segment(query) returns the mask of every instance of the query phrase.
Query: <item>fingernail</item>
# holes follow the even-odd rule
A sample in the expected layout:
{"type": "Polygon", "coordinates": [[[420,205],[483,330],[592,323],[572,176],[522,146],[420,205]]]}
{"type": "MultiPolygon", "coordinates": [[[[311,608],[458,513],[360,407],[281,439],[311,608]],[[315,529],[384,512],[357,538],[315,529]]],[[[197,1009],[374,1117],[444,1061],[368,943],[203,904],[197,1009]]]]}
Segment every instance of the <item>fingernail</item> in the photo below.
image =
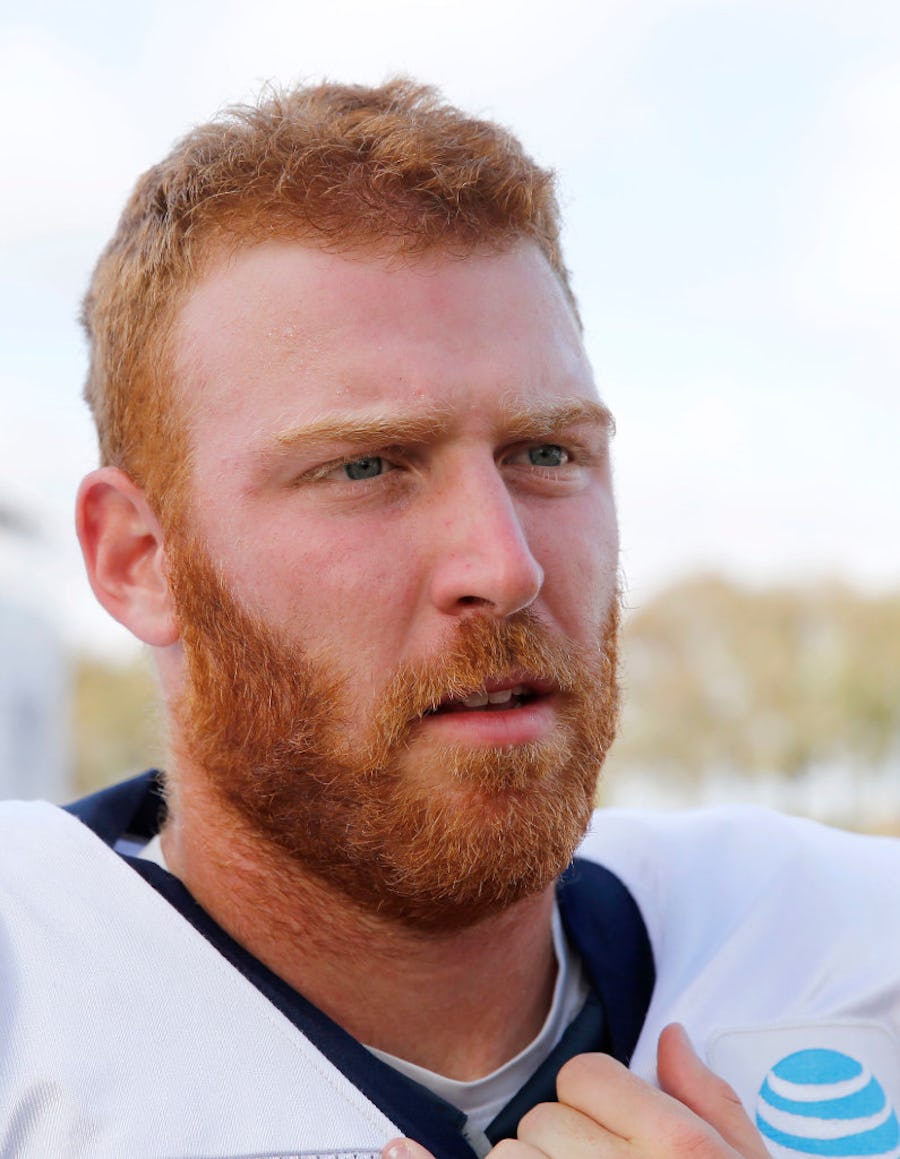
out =
{"type": "Polygon", "coordinates": [[[405,1139],[401,1138],[391,1141],[382,1149],[382,1159],[410,1159],[411,1151],[405,1139]]]}

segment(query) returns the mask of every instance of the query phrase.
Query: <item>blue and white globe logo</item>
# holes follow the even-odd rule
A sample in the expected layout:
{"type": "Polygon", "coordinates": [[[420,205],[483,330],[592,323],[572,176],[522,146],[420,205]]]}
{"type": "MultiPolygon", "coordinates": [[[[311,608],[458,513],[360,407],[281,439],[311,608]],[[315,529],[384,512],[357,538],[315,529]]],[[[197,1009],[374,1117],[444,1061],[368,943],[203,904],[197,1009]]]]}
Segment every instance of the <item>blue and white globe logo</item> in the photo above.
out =
{"type": "Polygon", "coordinates": [[[797,1155],[839,1157],[876,1157],[880,1159],[900,1159],[900,1124],[881,1084],[863,1064],[846,1054],[829,1049],[808,1049],[789,1054],[770,1070],[760,1090],[757,1106],[757,1125],[773,1154],[781,1159],[796,1159],[797,1155]]]}

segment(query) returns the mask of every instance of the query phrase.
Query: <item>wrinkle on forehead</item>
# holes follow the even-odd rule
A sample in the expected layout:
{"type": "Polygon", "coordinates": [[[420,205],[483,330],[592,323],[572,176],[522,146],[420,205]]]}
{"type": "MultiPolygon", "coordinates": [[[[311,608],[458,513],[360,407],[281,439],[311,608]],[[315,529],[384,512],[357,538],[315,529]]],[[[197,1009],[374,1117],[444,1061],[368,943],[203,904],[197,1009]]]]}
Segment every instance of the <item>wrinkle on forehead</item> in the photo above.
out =
{"type": "Polygon", "coordinates": [[[208,272],[183,305],[173,328],[175,394],[194,448],[211,438],[231,464],[258,456],[277,461],[294,449],[328,443],[389,445],[437,443],[456,431],[475,431],[496,441],[545,437],[577,424],[611,433],[611,415],[596,398],[593,377],[570,313],[540,254],[526,247],[499,255],[474,255],[470,261],[448,261],[444,254],[391,270],[376,262],[343,260],[296,245],[261,245],[208,272]]]}

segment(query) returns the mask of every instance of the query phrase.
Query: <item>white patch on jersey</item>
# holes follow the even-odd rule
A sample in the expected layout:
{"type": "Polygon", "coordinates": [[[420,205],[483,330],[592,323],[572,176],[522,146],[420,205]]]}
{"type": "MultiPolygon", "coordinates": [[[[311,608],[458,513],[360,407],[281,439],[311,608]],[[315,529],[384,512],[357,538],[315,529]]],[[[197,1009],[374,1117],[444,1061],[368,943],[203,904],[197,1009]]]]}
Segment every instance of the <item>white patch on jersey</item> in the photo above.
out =
{"type": "Polygon", "coordinates": [[[884,1026],[867,1021],[825,1021],[721,1031],[712,1036],[706,1051],[710,1066],[733,1086],[747,1112],[762,1133],[769,1152],[778,1159],[800,1159],[804,1156],[862,1156],[874,1159],[900,1158],[900,1126],[896,1115],[900,1105],[900,1041],[884,1026]]]}

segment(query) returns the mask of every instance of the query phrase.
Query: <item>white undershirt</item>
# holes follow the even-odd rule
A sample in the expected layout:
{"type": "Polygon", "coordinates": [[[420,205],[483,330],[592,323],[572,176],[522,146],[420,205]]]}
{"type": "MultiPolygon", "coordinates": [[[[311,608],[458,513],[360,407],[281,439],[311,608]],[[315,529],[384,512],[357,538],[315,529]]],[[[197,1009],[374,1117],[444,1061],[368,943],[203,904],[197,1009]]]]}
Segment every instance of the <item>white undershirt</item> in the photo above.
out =
{"type": "Polygon", "coordinates": [[[161,836],[158,832],[150,840],[137,854],[139,858],[153,862],[157,864],[168,872],[171,872],[166,862],[161,843],[161,836]]]}
{"type": "Polygon", "coordinates": [[[558,967],[551,1008],[539,1033],[524,1049],[502,1066],[484,1077],[467,1082],[451,1079],[371,1047],[368,1048],[374,1055],[460,1109],[467,1115],[470,1124],[481,1133],[519,1090],[550,1054],[585,1002],[589,989],[580,958],[571,952],[564,934],[558,908],[554,906],[552,923],[553,941],[558,967]]]}

